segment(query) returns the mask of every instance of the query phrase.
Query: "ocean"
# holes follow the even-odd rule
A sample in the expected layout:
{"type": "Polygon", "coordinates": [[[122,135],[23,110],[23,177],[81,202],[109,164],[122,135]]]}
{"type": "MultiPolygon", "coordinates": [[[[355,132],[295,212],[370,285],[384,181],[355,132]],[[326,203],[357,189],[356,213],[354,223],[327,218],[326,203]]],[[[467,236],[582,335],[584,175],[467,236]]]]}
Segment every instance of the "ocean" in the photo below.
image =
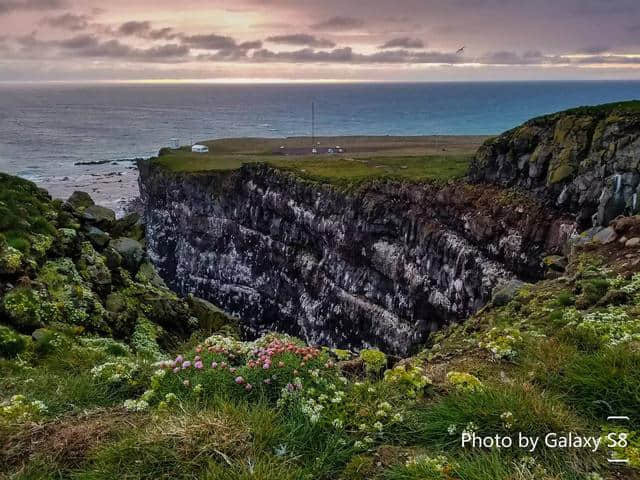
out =
{"type": "Polygon", "coordinates": [[[64,198],[76,189],[87,190],[100,202],[118,210],[137,193],[135,165],[126,159],[153,156],[174,137],[184,144],[207,139],[244,136],[273,137],[311,135],[311,102],[316,104],[316,135],[434,135],[497,134],[535,116],[577,106],[640,98],[640,81],[588,82],[430,83],[248,84],[101,84],[97,85],[59,84],[0,85],[0,170],[32,180],[50,190],[54,196],[64,198]]]}

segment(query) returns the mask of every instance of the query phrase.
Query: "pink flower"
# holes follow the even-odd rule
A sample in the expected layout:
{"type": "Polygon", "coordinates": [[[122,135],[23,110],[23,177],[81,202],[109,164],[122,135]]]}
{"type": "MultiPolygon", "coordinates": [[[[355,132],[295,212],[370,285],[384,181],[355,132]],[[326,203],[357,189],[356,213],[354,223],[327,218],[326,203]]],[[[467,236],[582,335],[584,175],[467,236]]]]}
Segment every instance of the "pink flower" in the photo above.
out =
{"type": "Polygon", "coordinates": [[[182,368],[185,369],[190,367],[191,366],[191,362],[189,361],[184,361],[182,365],[182,368]]]}
{"type": "Polygon", "coordinates": [[[235,373],[237,370],[237,368],[233,367],[229,369],[231,373],[235,373]]]}
{"type": "Polygon", "coordinates": [[[178,357],[176,357],[175,362],[178,363],[182,363],[183,361],[184,360],[182,355],[178,355],[178,357]]]}
{"type": "Polygon", "coordinates": [[[270,368],[271,364],[269,362],[265,362],[263,365],[263,369],[267,370],[268,369],[270,368]]]}
{"type": "Polygon", "coordinates": [[[201,358],[198,354],[196,357],[195,355],[194,361],[196,362],[201,360],[201,358]]]}
{"type": "Polygon", "coordinates": [[[173,370],[174,373],[178,373],[181,369],[180,367],[175,367],[173,370]]]}
{"type": "Polygon", "coordinates": [[[225,362],[221,362],[220,365],[220,367],[224,369],[225,367],[226,369],[227,363],[225,362]]]}
{"type": "Polygon", "coordinates": [[[198,369],[202,369],[203,367],[203,362],[201,361],[196,361],[194,365],[195,368],[198,369]]]}
{"type": "Polygon", "coordinates": [[[239,376],[235,378],[235,383],[240,385],[244,383],[245,381],[243,377],[241,376],[239,376]]]}
{"type": "Polygon", "coordinates": [[[215,367],[216,369],[218,365],[217,362],[215,362],[215,361],[211,363],[211,368],[215,369],[215,367]]]}
{"type": "Polygon", "coordinates": [[[252,389],[252,385],[248,383],[245,386],[245,390],[248,391],[250,391],[252,389]]]}

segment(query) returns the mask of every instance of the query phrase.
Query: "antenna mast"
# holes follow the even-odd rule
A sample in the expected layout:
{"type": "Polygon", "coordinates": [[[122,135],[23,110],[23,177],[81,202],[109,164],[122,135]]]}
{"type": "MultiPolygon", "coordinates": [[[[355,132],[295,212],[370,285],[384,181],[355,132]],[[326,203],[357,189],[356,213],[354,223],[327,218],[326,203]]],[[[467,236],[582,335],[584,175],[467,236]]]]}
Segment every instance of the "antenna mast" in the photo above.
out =
{"type": "Polygon", "coordinates": [[[316,144],[315,137],[315,102],[312,101],[312,106],[311,104],[312,110],[312,145],[314,148],[316,144]]]}

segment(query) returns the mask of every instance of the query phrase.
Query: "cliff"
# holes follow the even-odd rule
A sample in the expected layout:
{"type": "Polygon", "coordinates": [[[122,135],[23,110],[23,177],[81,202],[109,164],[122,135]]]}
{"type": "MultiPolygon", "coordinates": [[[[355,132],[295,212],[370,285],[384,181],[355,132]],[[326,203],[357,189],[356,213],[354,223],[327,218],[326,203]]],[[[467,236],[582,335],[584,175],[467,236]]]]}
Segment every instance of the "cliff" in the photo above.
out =
{"type": "Polygon", "coordinates": [[[503,188],[470,185],[464,182],[436,183],[374,182],[349,190],[307,180],[263,164],[248,164],[237,170],[224,172],[174,173],[150,161],[140,162],[140,190],[146,209],[148,252],[163,278],[179,293],[191,292],[213,302],[241,319],[250,333],[271,329],[297,334],[309,342],[354,348],[373,345],[402,355],[445,323],[466,318],[489,301],[494,286],[517,277],[530,280],[542,277],[541,254],[557,252],[574,229],[573,220],[503,188]]]}
{"type": "Polygon", "coordinates": [[[489,182],[505,186],[517,186],[532,192],[536,197],[557,208],[575,214],[580,227],[605,226],[619,214],[636,214],[640,208],[637,196],[640,186],[640,102],[625,102],[591,107],[583,107],[534,119],[485,143],[478,151],[471,168],[470,178],[478,182],[489,182]]]}

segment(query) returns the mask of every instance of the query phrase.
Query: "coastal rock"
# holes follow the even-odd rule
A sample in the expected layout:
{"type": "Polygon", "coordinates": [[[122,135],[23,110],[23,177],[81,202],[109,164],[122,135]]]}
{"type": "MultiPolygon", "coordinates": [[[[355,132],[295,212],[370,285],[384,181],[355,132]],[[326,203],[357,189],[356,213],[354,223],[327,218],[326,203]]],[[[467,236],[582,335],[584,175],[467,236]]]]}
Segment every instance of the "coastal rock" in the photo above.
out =
{"type": "Polygon", "coordinates": [[[88,223],[102,228],[106,230],[110,230],[116,218],[114,211],[108,208],[96,205],[89,207],[82,213],[82,219],[88,223]]]}
{"type": "Polygon", "coordinates": [[[617,235],[615,231],[612,227],[608,227],[598,232],[595,236],[594,234],[592,241],[603,244],[608,244],[613,242],[617,239],[617,235]]]}
{"type": "Polygon", "coordinates": [[[540,200],[574,214],[579,225],[582,229],[594,226],[608,226],[609,222],[620,215],[631,215],[639,212],[640,174],[638,167],[640,160],[640,114],[634,104],[628,107],[623,104],[580,108],[537,118],[488,141],[479,149],[472,164],[470,175],[473,181],[494,183],[507,187],[516,187],[529,191],[540,200]]]}
{"type": "Polygon", "coordinates": [[[525,283],[516,279],[514,279],[499,285],[495,287],[492,293],[492,298],[491,303],[495,306],[501,306],[505,305],[511,301],[516,296],[518,292],[525,284],[525,283]]]}
{"type": "Polygon", "coordinates": [[[110,239],[110,235],[107,233],[96,227],[89,227],[87,230],[86,235],[93,245],[99,248],[103,248],[109,243],[110,239]]]}
{"type": "Polygon", "coordinates": [[[144,248],[139,242],[133,239],[125,237],[121,237],[111,241],[109,245],[122,257],[122,265],[130,271],[137,271],[144,257],[144,248]]]}
{"type": "Polygon", "coordinates": [[[76,191],[68,198],[67,203],[70,205],[76,210],[81,212],[95,205],[95,203],[89,194],[85,192],[81,191],[76,191]]]}
{"type": "Polygon", "coordinates": [[[376,182],[348,192],[259,164],[245,165],[240,170],[193,175],[172,173],[150,162],[140,162],[140,189],[145,208],[148,254],[169,286],[181,295],[191,293],[212,302],[242,321],[243,328],[250,336],[266,330],[279,330],[300,336],[309,342],[353,349],[375,346],[390,352],[403,354],[445,324],[466,318],[490,300],[493,287],[504,280],[542,278],[544,271],[540,260],[543,252],[558,254],[575,227],[573,220],[522,197],[491,186],[475,186],[462,182],[445,185],[376,182]]]}

